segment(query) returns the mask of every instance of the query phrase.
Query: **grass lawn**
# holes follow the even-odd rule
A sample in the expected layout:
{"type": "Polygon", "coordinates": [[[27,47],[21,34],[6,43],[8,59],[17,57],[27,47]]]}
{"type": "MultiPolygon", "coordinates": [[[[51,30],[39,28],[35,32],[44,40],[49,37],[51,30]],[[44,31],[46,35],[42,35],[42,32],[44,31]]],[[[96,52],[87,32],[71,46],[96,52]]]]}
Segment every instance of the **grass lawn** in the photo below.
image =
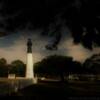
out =
{"type": "Polygon", "coordinates": [[[65,99],[69,97],[78,96],[100,96],[100,83],[94,82],[87,82],[83,81],[85,82],[79,81],[71,81],[73,82],[65,83],[49,82],[45,82],[38,84],[29,86],[23,89],[19,90],[19,92],[12,95],[27,96],[25,97],[30,96],[36,98],[40,100],[41,100],[41,98],[45,99],[49,98],[53,99],[51,98],[61,98],[65,99]]]}
{"type": "MultiPolygon", "coordinates": [[[[10,96],[22,96],[26,98],[30,98],[31,97],[36,99],[37,100],[48,100],[48,98],[52,100],[53,99],[60,99],[64,100],[70,97],[83,96],[81,97],[86,96],[100,96],[100,82],[96,82],[80,81],[69,81],[68,83],[52,82],[45,81],[43,82],[39,82],[41,83],[31,85],[19,90],[17,91],[19,92],[9,94],[9,90],[11,89],[8,83],[9,83],[9,80],[5,82],[6,83],[0,81],[0,97],[1,95],[10,96]]],[[[23,83],[24,85],[24,82],[23,83]]]]}

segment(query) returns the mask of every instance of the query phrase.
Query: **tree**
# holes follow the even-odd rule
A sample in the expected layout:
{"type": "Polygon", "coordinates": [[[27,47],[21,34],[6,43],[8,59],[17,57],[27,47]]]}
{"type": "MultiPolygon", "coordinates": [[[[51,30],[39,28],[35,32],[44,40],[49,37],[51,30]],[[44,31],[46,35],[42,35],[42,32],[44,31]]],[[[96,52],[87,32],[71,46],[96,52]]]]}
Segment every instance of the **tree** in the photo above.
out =
{"type": "Polygon", "coordinates": [[[84,73],[83,68],[81,63],[77,61],[73,61],[72,64],[70,72],[73,74],[80,74],[84,73]]]}
{"type": "Polygon", "coordinates": [[[64,81],[64,77],[65,75],[69,75],[71,73],[78,73],[74,71],[80,67],[80,63],[76,62],[75,63],[71,57],[70,57],[55,55],[52,56],[49,56],[41,61],[42,62],[39,62],[34,65],[35,69],[34,68],[35,72],[36,73],[41,74],[42,72],[42,75],[49,75],[56,76],[60,76],[62,83],[64,81]]]}
{"type": "Polygon", "coordinates": [[[0,61],[0,66],[8,64],[7,63],[7,62],[5,58],[1,58],[0,61]]]}
{"type": "Polygon", "coordinates": [[[13,73],[17,75],[15,76],[20,76],[24,77],[25,75],[25,65],[22,61],[18,60],[14,60],[16,61],[12,61],[11,66],[10,73],[13,73]]]}
{"type": "Polygon", "coordinates": [[[8,73],[8,71],[7,62],[5,58],[1,58],[0,61],[0,77],[7,77],[8,73]]]}
{"type": "Polygon", "coordinates": [[[94,55],[87,59],[86,60],[83,65],[85,67],[90,71],[88,72],[91,72],[93,74],[99,74],[100,72],[100,54],[95,54],[97,55],[94,55]]]}

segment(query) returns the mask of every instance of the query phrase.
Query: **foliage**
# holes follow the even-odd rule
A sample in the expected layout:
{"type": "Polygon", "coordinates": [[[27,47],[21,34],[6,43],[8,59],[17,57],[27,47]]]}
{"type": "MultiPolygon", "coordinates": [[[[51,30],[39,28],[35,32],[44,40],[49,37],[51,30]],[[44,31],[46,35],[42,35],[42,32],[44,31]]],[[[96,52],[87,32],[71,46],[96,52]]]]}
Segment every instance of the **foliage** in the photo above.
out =
{"type": "Polygon", "coordinates": [[[14,60],[16,61],[12,61],[11,66],[10,73],[13,73],[17,75],[15,76],[25,76],[25,65],[22,61],[18,60],[14,60]]]}
{"type": "Polygon", "coordinates": [[[0,66],[8,64],[7,63],[7,62],[5,58],[1,58],[0,61],[0,66]]]}
{"type": "Polygon", "coordinates": [[[95,54],[97,55],[93,55],[84,62],[83,67],[84,65],[85,69],[86,67],[89,73],[98,74],[100,73],[100,54],[95,54]]]}
{"type": "Polygon", "coordinates": [[[62,81],[63,79],[64,81],[64,76],[69,74],[72,73],[79,73],[79,71],[81,68],[81,64],[79,62],[75,61],[72,61],[74,60],[70,57],[55,55],[51,56],[49,56],[41,61],[41,62],[36,63],[34,66],[35,73],[40,74],[42,73],[42,75],[47,75],[56,76],[60,76],[62,81]]]}
{"type": "Polygon", "coordinates": [[[1,58],[0,61],[0,77],[7,77],[8,73],[8,71],[7,62],[5,58],[1,58]]]}

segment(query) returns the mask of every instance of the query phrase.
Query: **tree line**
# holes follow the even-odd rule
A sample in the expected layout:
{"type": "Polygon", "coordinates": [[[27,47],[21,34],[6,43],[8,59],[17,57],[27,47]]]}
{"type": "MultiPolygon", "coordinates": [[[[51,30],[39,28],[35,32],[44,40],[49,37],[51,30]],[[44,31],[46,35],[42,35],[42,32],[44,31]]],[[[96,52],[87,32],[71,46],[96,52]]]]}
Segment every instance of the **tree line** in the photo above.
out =
{"type": "MultiPolygon", "coordinates": [[[[45,57],[45,58],[38,62],[33,65],[34,70],[35,74],[35,75],[43,77],[41,76],[49,76],[60,77],[62,81],[63,79],[64,81],[64,76],[67,76],[71,74],[76,74],[80,75],[83,74],[87,75],[86,74],[90,75],[90,74],[94,75],[98,75],[100,72],[100,54],[96,54],[86,59],[83,63],[73,60],[73,58],[72,57],[57,55],[53,55],[45,57]]],[[[0,61],[0,77],[6,77],[9,75],[7,74],[12,74],[12,73],[19,77],[23,77],[25,76],[26,64],[20,60],[16,60],[11,62],[11,64],[7,64],[7,62],[5,58],[1,58],[0,61]]]]}
{"type": "Polygon", "coordinates": [[[16,60],[11,62],[11,64],[7,64],[7,60],[5,58],[1,58],[0,61],[0,77],[8,77],[8,74],[16,74],[16,76],[19,76],[24,77],[25,75],[25,67],[26,65],[20,60],[16,60]]]}
{"type": "Polygon", "coordinates": [[[81,74],[86,75],[98,75],[100,72],[100,54],[96,54],[98,55],[94,55],[89,58],[87,58],[84,62],[84,63],[79,62],[72,59],[74,58],[65,56],[58,55],[48,56],[47,58],[41,59],[43,60],[34,64],[34,69],[35,73],[36,73],[40,76],[45,76],[45,77],[49,75],[50,77],[50,75],[53,76],[60,77],[62,81],[64,81],[64,77],[69,75],[72,74],[83,75],[81,74]]]}

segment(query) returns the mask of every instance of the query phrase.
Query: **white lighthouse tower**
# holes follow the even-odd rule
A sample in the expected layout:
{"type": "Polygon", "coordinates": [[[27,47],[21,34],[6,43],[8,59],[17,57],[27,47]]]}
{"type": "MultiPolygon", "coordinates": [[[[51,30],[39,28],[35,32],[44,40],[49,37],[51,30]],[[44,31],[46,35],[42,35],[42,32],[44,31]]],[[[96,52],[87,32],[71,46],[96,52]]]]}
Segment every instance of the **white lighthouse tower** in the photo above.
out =
{"type": "Polygon", "coordinates": [[[32,52],[32,44],[31,39],[28,39],[27,46],[27,59],[26,72],[26,78],[29,79],[34,79],[33,65],[33,61],[32,52]]]}

